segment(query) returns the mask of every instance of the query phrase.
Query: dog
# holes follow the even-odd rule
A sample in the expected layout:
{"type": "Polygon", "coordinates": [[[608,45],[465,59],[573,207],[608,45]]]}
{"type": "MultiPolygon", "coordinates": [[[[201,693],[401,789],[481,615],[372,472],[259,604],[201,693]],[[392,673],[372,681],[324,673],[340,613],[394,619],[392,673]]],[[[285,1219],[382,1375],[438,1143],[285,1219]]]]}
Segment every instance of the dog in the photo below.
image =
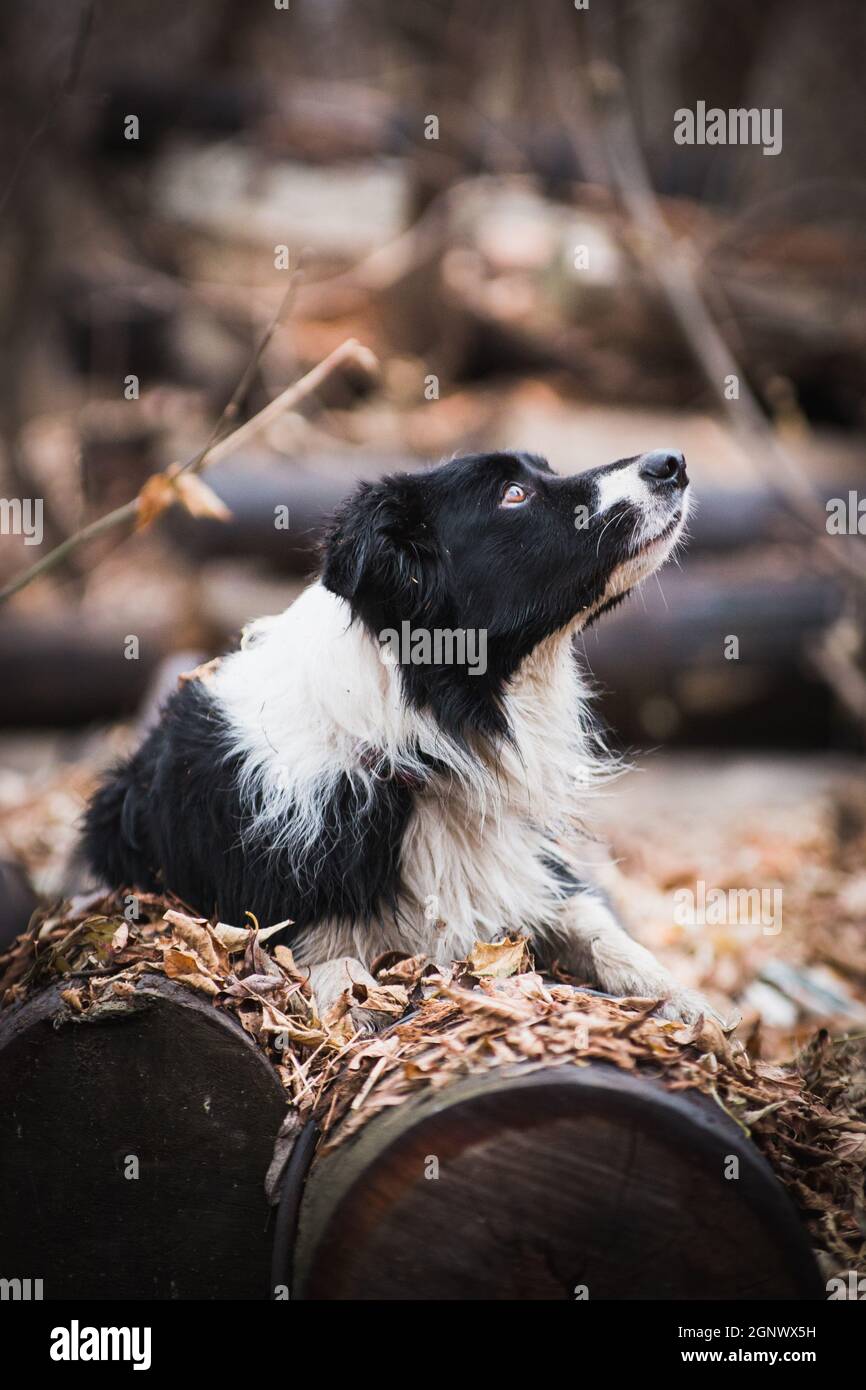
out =
{"type": "Polygon", "coordinates": [[[681,453],[657,450],[573,475],[558,475],[537,455],[519,452],[479,454],[362,484],[339,509],[324,542],[321,574],[283,614],[252,623],[237,649],[180,684],[141,747],[106,778],[86,812],[82,847],[92,869],[108,886],[170,892],[202,914],[238,924],[251,911],[262,925],[292,919],[287,933],[296,961],[308,969],[321,1012],[349,987],[354,1023],[369,1030],[384,1021],[364,1006],[373,961],[392,948],[446,962],[465,957],[476,940],[525,933],[539,958],[613,995],[657,998],[662,1015],[692,1021],[711,1009],[699,995],[680,987],[650,952],[629,936],[583,871],[575,817],[607,763],[589,713],[587,684],[573,650],[572,637],[613,607],[669,557],[684,534],[690,483],[681,453]]]}

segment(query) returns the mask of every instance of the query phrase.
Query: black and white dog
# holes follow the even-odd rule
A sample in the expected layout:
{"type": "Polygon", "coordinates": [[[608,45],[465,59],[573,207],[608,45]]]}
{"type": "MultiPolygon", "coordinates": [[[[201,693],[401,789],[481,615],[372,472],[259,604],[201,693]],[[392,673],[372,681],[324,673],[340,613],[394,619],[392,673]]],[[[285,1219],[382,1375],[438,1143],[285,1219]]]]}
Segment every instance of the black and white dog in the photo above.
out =
{"type": "MultiPolygon", "coordinates": [[[[682,534],[688,508],[688,480],[682,455],[662,449],[572,476],[557,476],[543,459],[518,452],[468,456],[423,472],[363,484],[341,508],[326,540],[322,576],[283,614],[253,623],[237,651],[180,686],[142,747],[107,779],[87,810],[83,848],[92,867],[110,886],[170,891],[202,913],[238,924],[249,909],[262,925],[291,918],[290,939],[296,961],[309,967],[321,1009],[352,983],[370,984],[366,966],[388,949],[427,954],[441,963],[465,957],[475,940],[525,932],[540,956],[611,993],[663,998],[666,1016],[692,1018],[709,1006],[679,986],[652,955],[623,930],[599,894],[583,881],[573,822],[587,789],[605,767],[587,715],[585,687],[571,639],[664,562],[682,534]]],[[[375,1024],[360,1006],[353,1011],[359,1025],[375,1024]]]]}

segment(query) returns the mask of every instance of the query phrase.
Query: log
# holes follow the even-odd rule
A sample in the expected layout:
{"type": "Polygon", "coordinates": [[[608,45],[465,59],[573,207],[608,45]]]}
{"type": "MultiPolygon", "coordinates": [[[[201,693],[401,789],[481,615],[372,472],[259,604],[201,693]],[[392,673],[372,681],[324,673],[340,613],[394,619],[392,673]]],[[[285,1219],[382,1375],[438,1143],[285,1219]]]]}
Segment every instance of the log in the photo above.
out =
{"type": "Polygon", "coordinates": [[[140,657],[136,660],[124,660],[124,643],[128,629],[66,616],[22,617],[6,612],[0,620],[0,670],[6,678],[0,681],[0,725],[34,727],[72,726],[129,715],[136,710],[163,657],[164,630],[153,626],[145,631],[139,622],[134,629],[140,640],[140,657]]]}
{"type": "MultiPolygon", "coordinates": [[[[600,716],[624,743],[639,746],[660,741],[692,746],[845,747],[855,743],[830,689],[809,659],[842,608],[843,597],[833,579],[816,574],[767,574],[763,555],[742,553],[723,567],[698,555],[688,558],[683,572],[672,566],[621,608],[590,629],[578,645],[602,693],[598,705],[600,716]],[[739,638],[739,658],[725,659],[728,636],[739,638]]],[[[67,727],[129,715],[140,706],[166,652],[165,633],[135,628],[141,640],[140,660],[123,661],[125,628],[114,632],[51,617],[25,623],[9,613],[0,619],[0,666],[15,677],[0,684],[0,722],[10,725],[67,727]]],[[[260,528],[241,511],[214,542],[225,552],[250,550],[258,533],[260,554],[291,570],[303,563],[312,572],[315,519],[293,506],[290,531],[260,528]]],[[[237,629],[252,615],[286,604],[293,594],[257,586],[245,573],[232,586],[230,603],[218,597],[200,616],[202,634],[216,636],[215,648],[234,645],[237,629]]],[[[193,555],[210,540],[203,535],[189,547],[193,555]]]]}
{"type": "Polygon", "coordinates": [[[271,1240],[264,1180],[286,1101],[273,1068],[232,1018],[181,985],[152,974],[143,978],[128,1007],[77,1022],[61,996],[77,979],[51,986],[0,1016],[0,1241],[4,1275],[43,1278],[45,1299],[254,1299],[268,1296],[271,1240]]]}
{"type": "MultiPolygon", "coordinates": [[[[811,658],[841,607],[841,597],[834,583],[820,576],[765,582],[753,566],[724,579],[694,562],[683,574],[671,567],[662,578],[662,589],[647,583],[641,594],[590,630],[577,646],[600,692],[596,710],[615,738],[631,748],[655,745],[793,748],[856,748],[857,732],[811,658]],[[740,642],[738,660],[725,659],[727,639],[734,634],[740,642]]],[[[164,654],[158,638],[143,644],[140,662],[118,660],[123,635],[112,640],[52,621],[23,626],[11,621],[0,623],[0,665],[15,671],[15,680],[0,687],[0,721],[11,726],[79,726],[95,720],[128,716],[141,706],[164,654]],[[53,679],[59,669],[66,673],[63,683],[53,679]]],[[[244,573],[230,591],[233,603],[223,602],[221,588],[206,614],[220,634],[216,649],[232,645],[245,617],[279,607],[294,595],[258,586],[244,573]]]]}
{"type": "Polygon", "coordinates": [[[856,729],[847,725],[833,692],[810,659],[843,607],[844,597],[838,585],[820,574],[795,574],[789,558],[768,577],[766,556],[745,553],[730,557],[724,564],[695,557],[682,568],[669,567],[661,577],[579,639],[578,646],[601,689],[600,713],[621,741],[639,746],[659,740],[690,746],[813,747],[856,746],[856,729]],[[738,640],[737,658],[727,657],[731,636],[738,640]]]}
{"type": "Polygon", "coordinates": [[[470,1078],[379,1115],[367,1124],[358,1138],[314,1163],[303,1200],[293,1268],[275,1269],[274,1280],[302,1299],[805,1299],[825,1296],[805,1233],[785,1192],[754,1146],[712,1100],[695,1092],[673,1093],[650,1081],[602,1063],[470,1078]],[[732,1157],[739,1161],[739,1178],[726,1177],[732,1157]]]}
{"type": "Polygon", "coordinates": [[[0,1014],[0,1244],[7,1273],[43,1278],[45,1299],[484,1298],[811,1298],[823,1293],[806,1236],[780,1183],[741,1129],[706,1096],[668,1090],[658,1081],[605,1064],[494,1068],[420,1093],[389,1109],[345,1112],[311,1166],[317,1122],[310,1118],[288,1161],[276,1227],[270,1219],[264,1184],[287,1106],[277,1070],[234,1019],[202,995],[149,971],[80,1016],[74,998],[85,977],[71,973],[0,1014]],[[355,1132],[339,1142],[348,1114],[355,1132]]]}

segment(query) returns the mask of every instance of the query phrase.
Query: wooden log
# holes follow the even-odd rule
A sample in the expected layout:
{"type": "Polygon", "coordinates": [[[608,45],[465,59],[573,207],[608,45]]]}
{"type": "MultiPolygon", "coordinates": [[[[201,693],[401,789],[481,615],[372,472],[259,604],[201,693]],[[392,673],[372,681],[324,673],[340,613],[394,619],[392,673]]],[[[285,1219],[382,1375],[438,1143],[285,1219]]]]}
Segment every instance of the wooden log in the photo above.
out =
{"type": "Polygon", "coordinates": [[[126,993],[109,993],[83,1016],[76,1012],[76,991],[85,977],[72,973],[0,1015],[0,1241],[6,1277],[42,1278],[45,1299],[290,1298],[534,1299],[617,1298],[807,1298],[822,1294],[807,1238],[780,1183],[742,1131],[710,1099],[605,1065],[492,1069],[377,1112],[342,1144],[337,1127],[311,1168],[316,1130],[311,1120],[288,1161],[277,1223],[271,1221],[265,1186],[287,1099],[274,1067],[233,1018],[181,984],[147,972],[126,993]]]}
{"type": "Polygon", "coordinates": [[[627,745],[661,741],[695,746],[834,747],[856,744],[856,728],[848,726],[833,693],[809,659],[842,609],[844,596],[834,580],[817,574],[796,574],[778,564],[768,577],[766,557],[756,552],[732,556],[723,565],[694,556],[681,569],[669,566],[658,584],[646,583],[640,594],[588,632],[578,644],[603,693],[598,706],[605,721],[627,745]]]}
{"type": "Polygon", "coordinates": [[[0,1015],[0,1243],[4,1277],[42,1278],[45,1299],[254,1299],[268,1296],[271,1240],[264,1179],[285,1109],[285,1094],[272,1067],[235,1020],[190,990],[157,975],[147,975],[126,1006],[79,1021],[61,996],[76,983],[73,975],[0,1015]]]}
{"type": "MultiPolygon", "coordinates": [[[[763,555],[742,553],[723,568],[696,555],[688,558],[683,572],[669,566],[659,584],[647,583],[639,595],[589,630],[579,645],[602,692],[598,707],[602,718],[626,745],[666,742],[693,745],[844,748],[856,741],[830,690],[808,658],[841,610],[842,596],[832,578],[814,574],[767,576],[763,555]],[[735,660],[725,657],[730,636],[737,636],[740,652],[735,660]]],[[[141,659],[122,660],[125,628],[112,633],[54,618],[25,623],[8,613],[0,619],[0,668],[15,675],[0,685],[0,724],[70,726],[128,715],[139,707],[165,653],[164,633],[141,632],[141,659]]],[[[298,526],[283,532],[249,523],[244,513],[215,541],[224,551],[252,549],[255,533],[260,535],[259,553],[292,571],[305,560],[308,574],[315,563],[311,544],[317,528],[292,510],[298,526]]],[[[217,602],[201,615],[202,631],[231,647],[241,622],[275,602],[273,591],[250,588],[248,605],[217,602]]],[[[246,602],[248,594],[236,584],[232,594],[246,602]]],[[[289,601],[289,593],[278,595],[274,606],[289,601]]]]}
{"type": "Polygon", "coordinates": [[[140,659],[124,660],[124,641],[129,629],[68,617],[22,618],[5,611],[0,619],[0,670],[5,678],[0,681],[0,725],[49,726],[70,726],[134,713],[164,654],[164,631],[154,626],[145,631],[140,623],[135,630],[140,640],[140,659]]]}
{"type": "Polygon", "coordinates": [[[375,1116],[355,1138],[315,1162],[306,1184],[293,1268],[276,1269],[273,1280],[301,1299],[805,1299],[825,1296],[806,1236],[783,1188],[753,1145],[713,1101],[695,1092],[671,1092],[647,1079],[601,1064],[475,1076],[375,1116]]]}
{"type": "MultiPolygon", "coordinates": [[[[691,746],[850,747],[855,740],[832,693],[808,658],[841,609],[841,596],[832,581],[819,576],[765,581],[757,567],[743,561],[739,575],[722,577],[692,561],[683,573],[669,567],[661,585],[647,584],[640,595],[591,629],[577,646],[602,692],[597,707],[604,722],[628,745],[664,742],[691,746]],[[737,659],[725,658],[731,635],[740,641],[737,659]]],[[[0,665],[16,677],[0,686],[0,722],[10,725],[69,727],[132,714],[145,697],[164,653],[158,635],[142,643],[141,661],[122,661],[123,633],[115,637],[52,620],[24,625],[9,617],[0,622],[0,665]]],[[[213,605],[204,616],[223,626],[218,645],[232,645],[242,618],[260,610],[261,594],[251,585],[249,607],[213,605]]]]}

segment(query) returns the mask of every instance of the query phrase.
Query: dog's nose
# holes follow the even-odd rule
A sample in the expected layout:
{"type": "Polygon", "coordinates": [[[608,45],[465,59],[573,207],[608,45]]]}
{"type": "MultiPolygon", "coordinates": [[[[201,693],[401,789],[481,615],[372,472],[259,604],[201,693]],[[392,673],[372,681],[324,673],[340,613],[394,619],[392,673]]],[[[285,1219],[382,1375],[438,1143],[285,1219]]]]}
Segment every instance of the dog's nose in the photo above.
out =
{"type": "Polygon", "coordinates": [[[652,483],[661,484],[669,484],[684,489],[688,482],[685,459],[681,452],[667,449],[659,449],[646,454],[639,461],[639,475],[652,483]]]}

